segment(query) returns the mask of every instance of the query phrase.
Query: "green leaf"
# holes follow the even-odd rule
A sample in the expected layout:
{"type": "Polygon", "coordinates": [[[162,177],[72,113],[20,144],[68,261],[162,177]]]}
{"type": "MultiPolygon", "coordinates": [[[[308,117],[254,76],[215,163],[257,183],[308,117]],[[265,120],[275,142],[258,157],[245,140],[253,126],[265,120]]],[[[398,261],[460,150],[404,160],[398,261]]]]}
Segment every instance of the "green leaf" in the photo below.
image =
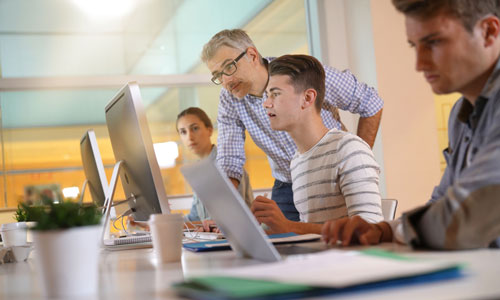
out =
{"type": "Polygon", "coordinates": [[[102,215],[100,211],[94,204],[88,205],[83,205],[76,202],[64,201],[60,203],[50,203],[46,206],[40,207],[32,207],[24,206],[31,220],[37,222],[37,225],[32,229],[37,230],[46,230],[63,229],[82,226],[96,225],[100,223],[102,215]]]}

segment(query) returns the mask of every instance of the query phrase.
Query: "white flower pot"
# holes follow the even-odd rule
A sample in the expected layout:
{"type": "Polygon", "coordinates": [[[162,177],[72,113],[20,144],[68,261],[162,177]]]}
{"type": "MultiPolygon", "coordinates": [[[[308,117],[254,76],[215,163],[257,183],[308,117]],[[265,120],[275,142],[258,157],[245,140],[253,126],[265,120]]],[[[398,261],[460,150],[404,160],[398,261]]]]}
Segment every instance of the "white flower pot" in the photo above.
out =
{"type": "Polygon", "coordinates": [[[0,227],[0,231],[4,247],[22,246],[27,244],[27,227],[26,222],[18,222],[14,223],[10,223],[4,224],[0,227]]]}
{"type": "Polygon", "coordinates": [[[26,222],[27,228],[27,242],[28,244],[33,242],[32,233],[32,229],[35,225],[36,227],[36,222],[33,222],[29,221],[31,222],[26,222]]]}
{"type": "Polygon", "coordinates": [[[100,247],[99,240],[102,227],[98,225],[94,226],[85,226],[62,230],[37,231],[33,231],[33,239],[35,251],[35,257],[39,276],[44,296],[51,298],[55,297],[62,298],[68,298],[76,296],[87,296],[97,294],[98,288],[98,263],[100,247]]]}

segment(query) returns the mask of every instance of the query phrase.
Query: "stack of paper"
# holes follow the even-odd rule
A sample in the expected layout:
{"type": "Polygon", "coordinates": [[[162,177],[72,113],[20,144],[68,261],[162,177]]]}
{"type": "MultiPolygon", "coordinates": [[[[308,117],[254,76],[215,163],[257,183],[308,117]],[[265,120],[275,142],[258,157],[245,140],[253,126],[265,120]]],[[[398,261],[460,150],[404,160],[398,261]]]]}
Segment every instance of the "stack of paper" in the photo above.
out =
{"type": "Polygon", "coordinates": [[[378,287],[455,278],[460,276],[460,264],[455,262],[439,260],[424,260],[405,257],[381,250],[371,249],[363,251],[351,251],[331,250],[303,256],[290,257],[284,261],[216,271],[209,277],[196,277],[175,286],[181,295],[202,298],[250,299],[255,298],[293,297],[320,295],[378,287]]]}

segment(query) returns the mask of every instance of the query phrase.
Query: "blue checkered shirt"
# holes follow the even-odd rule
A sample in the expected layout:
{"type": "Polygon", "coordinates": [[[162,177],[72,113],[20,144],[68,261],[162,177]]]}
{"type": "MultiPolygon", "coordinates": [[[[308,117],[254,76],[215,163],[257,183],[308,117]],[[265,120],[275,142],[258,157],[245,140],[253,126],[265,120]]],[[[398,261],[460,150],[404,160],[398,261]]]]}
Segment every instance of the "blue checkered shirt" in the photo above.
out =
{"type": "MultiPolygon", "coordinates": [[[[218,126],[218,146],[217,161],[230,178],[241,179],[245,159],[244,143],[246,137],[245,130],[247,130],[256,145],[266,153],[272,170],[272,175],[275,179],[285,182],[291,183],[290,163],[297,148],[293,140],[287,132],[271,130],[270,121],[263,104],[267,97],[266,93],[261,97],[247,95],[242,99],[238,99],[223,87],[220,94],[217,120],[218,126]]],[[[325,66],[326,80],[325,100],[322,107],[321,116],[326,127],[330,129],[334,128],[339,129],[343,127],[338,116],[337,108],[358,114],[362,117],[370,117],[377,113],[383,106],[383,101],[378,95],[375,89],[361,82],[348,70],[341,71],[325,66]]],[[[264,58],[269,62],[274,58],[264,58]]]]}

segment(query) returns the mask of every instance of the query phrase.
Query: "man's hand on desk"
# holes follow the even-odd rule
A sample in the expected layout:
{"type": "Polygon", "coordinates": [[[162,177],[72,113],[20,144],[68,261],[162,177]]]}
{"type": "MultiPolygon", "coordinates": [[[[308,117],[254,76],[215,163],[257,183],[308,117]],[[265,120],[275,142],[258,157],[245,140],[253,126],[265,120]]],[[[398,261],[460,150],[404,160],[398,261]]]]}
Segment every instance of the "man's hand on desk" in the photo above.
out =
{"type": "Polygon", "coordinates": [[[253,202],[252,201],[251,210],[258,222],[266,224],[269,228],[266,233],[270,234],[283,233],[290,232],[290,221],[285,217],[275,201],[262,196],[257,196],[253,202]]]}
{"type": "Polygon", "coordinates": [[[204,220],[202,221],[189,221],[185,222],[185,224],[189,229],[190,230],[197,232],[211,232],[220,233],[220,229],[216,225],[215,221],[211,220],[204,220]]]}
{"type": "Polygon", "coordinates": [[[129,215],[128,218],[128,225],[127,227],[133,226],[137,226],[143,229],[143,230],[150,231],[149,224],[148,226],[147,222],[139,222],[134,220],[133,216],[129,215]]]}
{"type": "Polygon", "coordinates": [[[202,222],[202,226],[198,227],[196,230],[196,231],[205,232],[211,232],[220,233],[220,229],[217,226],[214,220],[203,220],[202,222]]]}
{"type": "Polygon", "coordinates": [[[385,242],[392,242],[392,230],[389,224],[385,222],[375,223],[369,223],[357,215],[353,217],[348,217],[336,220],[327,221],[322,228],[322,237],[326,244],[336,245],[339,240],[342,246],[347,246],[352,244],[373,245],[385,242]]]}

